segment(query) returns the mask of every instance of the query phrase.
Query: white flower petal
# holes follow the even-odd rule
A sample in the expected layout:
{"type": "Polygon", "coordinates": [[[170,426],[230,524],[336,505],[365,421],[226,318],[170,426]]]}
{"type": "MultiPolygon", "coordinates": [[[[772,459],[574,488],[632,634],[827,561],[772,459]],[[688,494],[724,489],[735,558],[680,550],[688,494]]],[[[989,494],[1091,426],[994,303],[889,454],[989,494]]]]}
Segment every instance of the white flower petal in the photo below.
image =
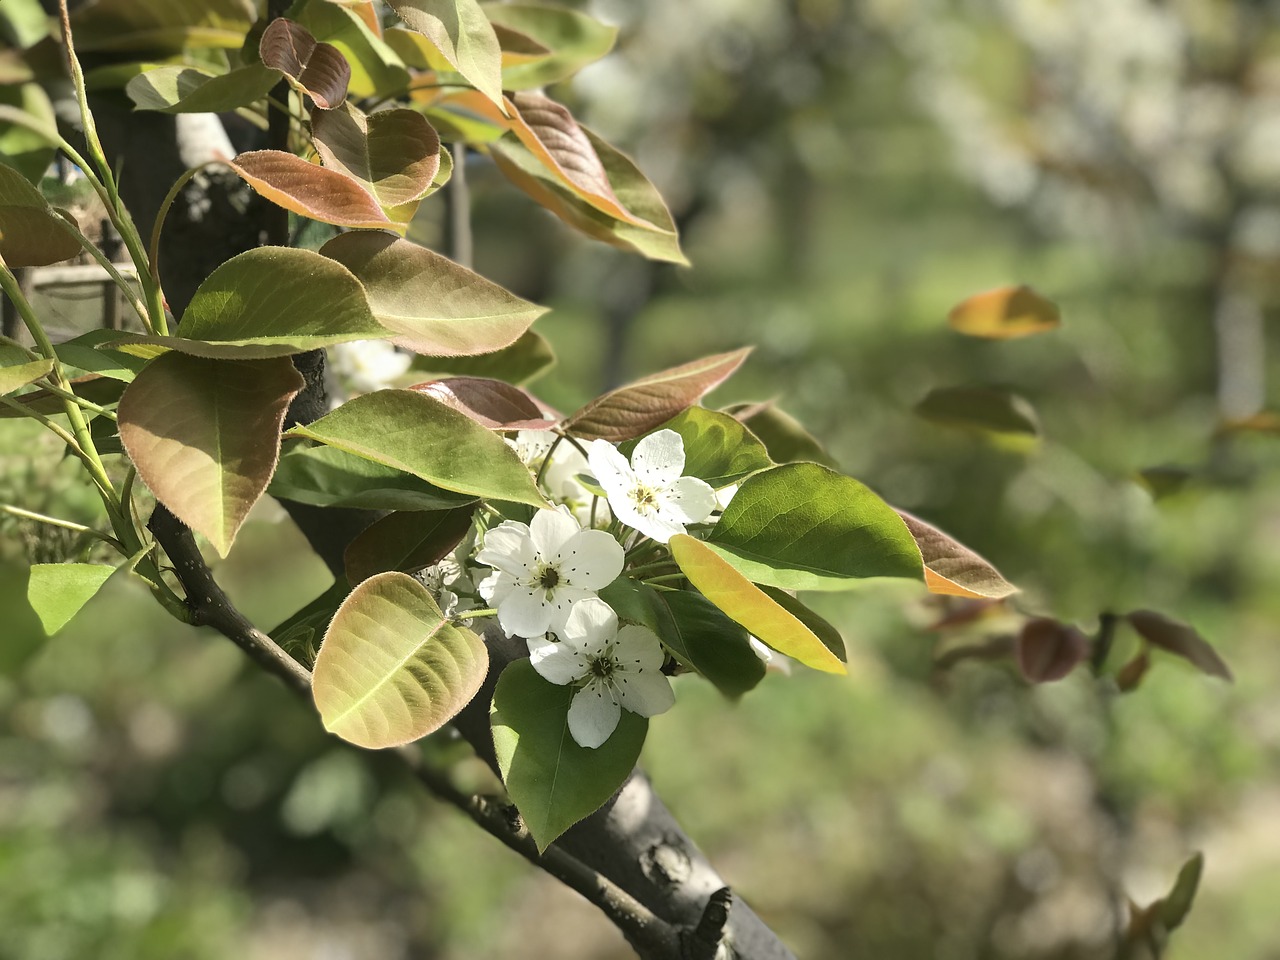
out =
{"type": "Polygon", "coordinates": [[[624,564],[624,552],[622,547],[610,534],[600,530],[580,530],[565,542],[554,562],[564,583],[593,590],[599,590],[613,582],[621,572],[624,564]]]}
{"type": "Polygon", "coordinates": [[[631,465],[635,474],[649,485],[662,486],[672,483],[684,473],[685,455],[682,437],[673,430],[663,429],[642,438],[637,444],[632,454],[631,465]]]}
{"type": "Polygon", "coordinates": [[[620,666],[614,670],[613,681],[614,687],[624,708],[641,716],[650,717],[667,711],[675,703],[675,696],[668,678],[659,671],[632,672],[620,666]]]}
{"type": "Polygon", "coordinates": [[[606,602],[594,596],[575,603],[560,634],[562,641],[569,643],[584,654],[599,655],[618,633],[617,615],[606,602]]]}
{"type": "Polygon", "coordinates": [[[568,726],[572,737],[581,746],[594,749],[604,743],[615,730],[619,721],[621,709],[603,683],[599,681],[593,681],[575,694],[568,712],[568,726]]]}
{"type": "Polygon", "coordinates": [[[508,636],[531,637],[547,633],[551,617],[551,608],[545,604],[545,591],[540,588],[534,588],[523,586],[514,586],[510,592],[497,607],[499,622],[508,636]]]}
{"type": "Polygon", "coordinates": [[[586,599],[596,599],[595,592],[586,589],[569,585],[564,585],[556,588],[547,599],[549,614],[549,629],[559,635],[563,633],[565,625],[575,605],[586,599]]]}
{"type": "Polygon", "coordinates": [[[600,487],[606,491],[611,504],[616,506],[614,494],[620,495],[634,484],[634,475],[630,465],[618,450],[606,440],[596,439],[588,449],[588,454],[591,471],[600,487]]]}
{"type": "Polygon", "coordinates": [[[666,487],[663,493],[663,512],[673,519],[683,523],[700,523],[708,518],[716,506],[716,498],[714,489],[703,480],[692,477],[680,477],[666,487]]]}
{"type": "Polygon", "coordinates": [[[529,526],[533,544],[539,557],[544,561],[551,561],[569,539],[582,528],[565,507],[560,507],[554,510],[540,510],[534,516],[529,526]]]}
{"type": "Polygon", "coordinates": [[[502,570],[518,578],[527,574],[536,562],[536,553],[530,529],[527,525],[514,521],[505,521],[485,533],[483,547],[476,555],[477,562],[502,570]]]}
{"type": "Polygon", "coordinates": [[[613,653],[616,660],[629,670],[633,669],[648,672],[659,672],[666,658],[660,640],[655,633],[646,627],[633,624],[624,626],[617,632],[613,653]]]}
{"type": "Polygon", "coordinates": [[[739,488],[739,484],[733,483],[719,489],[715,494],[716,507],[722,511],[728,507],[739,488]]]}
{"type": "Polygon", "coordinates": [[[620,515],[619,519],[630,526],[656,541],[663,544],[668,543],[671,537],[676,534],[682,534],[686,532],[682,523],[672,517],[663,510],[656,513],[643,514],[634,511],[632,520],[620,515]]]}
{"type": "Polygon", "coordinates": [[[527,642],[532,666],[543,678],[554,684],[561,685],[568,684],[586,675],[589,667],[585,659],[568,644],[554,642],[544,635],[539,637],[528,638],[527,642]]]}
{"type": "Polygon", "coordinates": [[[511,575],[501,571],[495,570],[478,584],[477,589],[481,597],[492,606],[498,606],[507,596],[515,584],[515,580],[511,575]]]}

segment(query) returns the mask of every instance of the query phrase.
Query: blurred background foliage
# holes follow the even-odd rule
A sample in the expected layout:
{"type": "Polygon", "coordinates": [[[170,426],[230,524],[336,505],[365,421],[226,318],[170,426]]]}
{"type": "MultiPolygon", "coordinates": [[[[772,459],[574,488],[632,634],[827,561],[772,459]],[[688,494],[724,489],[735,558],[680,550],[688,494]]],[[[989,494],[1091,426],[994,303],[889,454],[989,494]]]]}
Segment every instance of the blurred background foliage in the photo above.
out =
{"type": "MultiPolygon", "coordinates": [[[[1200,897],[1167,956],[1276,960],[1274,904],[1280,901],[1280,669],[1280,446],[1275,435],[1274,277],[1280,237],[1280,4],[1147,0],[604,0],[582,6],[623,28],[618,52],[554,94],[632,155],[671,200],[694,270],[657,266],[583,241],[515,194],[479,157],[472,165],[478,270],[555,310],[537,324],[561,359],[536,390],[562,410],[625,378],[747,343],[758,349],[716,402],[774,399],[820,438],[845,470],[984,553],[1023,590],[1018,607],[1095,628],[1100,612],[1150,607],[1198,626],[1236,672],[1230,687],[1163,658],[1137,692],[1122,696],[1081,670],[1060,683],[1030,688],[1004,659],[937,668],[938,650],[1000,627],[989,620],[956,637],[929,630],[942,614],[918,589],[880,586],[816,601],[848,638],[852,678],[776,674],[736,706],[692,679],[676,684],[681,709],[654,721],[643,761],[667,801],[725,874],[803,958],[1110,958],[1128,896],[1143,904],[1165,893],[1193,850],[1207,856],[1200,897]],[[1032,444],[945,429],[912,413],[930,389],[967,384],[1006,385],[1035,405],[1043,436],[1032,444]],[[968,295],[1003,283],[1029,283],[1063,308],[1059,331],[1005,343],[964,338],[946,327],[947,309],[968,295]]],[[[594,911],[420,793],[391,765],[341,746],[225,641],[178,626],[129,583],[113,582],[56,638],[46,639],[24,600],[26,562],[78,558],[85,545],[4,517],[0,534],[0,959],[216,958],[610,958],[631,954],[594,911]]],[[[219,574],[251,619],[271,626],[325,588],[328,577],[277,508],[261,508],[219,574]]],[[[0,500],[89,522],[95,506],[73,471],[31,426],[7,423],[0,437],[0,500]]],[[[456,758],[458,779],[484,787],[488,776],[447,740],[427,748],[456,758]]],[[[439,211],[427,209],[414,231],[430,242],[439,211]]],[[[46,300],[49,316],[69,315],[75,305],[46,300]]]]}

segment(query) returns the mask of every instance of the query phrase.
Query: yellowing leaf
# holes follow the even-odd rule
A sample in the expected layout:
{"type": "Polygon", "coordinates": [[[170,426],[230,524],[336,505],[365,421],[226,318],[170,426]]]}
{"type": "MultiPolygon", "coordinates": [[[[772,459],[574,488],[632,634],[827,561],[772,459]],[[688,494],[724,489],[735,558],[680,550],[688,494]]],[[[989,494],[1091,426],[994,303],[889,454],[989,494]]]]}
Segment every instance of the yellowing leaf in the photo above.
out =
{"type": "Polygon", "coordinates": [[[429,192],[440,166],[440,141],[435,131],[422,115],[407,109],[386,110],[367,116],[350,107],[344,110],[327,110],[314,115],[312,121],[314,142],[325,166],[355,180],[385,208],[405,204],[419,199],[429,192]]]}
{"type": "Polygon", "coordinates": [[[427,37],[451,67],[460,74],[493,103],[501,105],[503,101],[501,78],[501,49],[492,25],[475,0],[389,0],[390,5],[409,27],[427,37]]]}
{"type": "Polygon", "coordinates": [[[770,647],[811,667],[825,672],[842,674],[847,672],[846,667],[812,631],[704,544],[691,536],[678,534],[672,537],[669,545],[674,559],[691,583],[728,616],[770,647]]]}
{"type": "Polygon", "coordinates": [[[394,228],[398,226],[390,220],[374,196],[357,182],[340,172],[323,167],[286,152],[273,150],[261,150],[242,153],[228,163],[256,192],[277,205],[297,214],[334,225],[362,228],[394,228]]]}
{"type": "Polygon", "coordinates": [[[992,339],[1013,339],[1051,330],[1060,324],[1059,308],[1027,285],[999,287],[970,297],[958,304],[950,311],[948,319],[952,328],[963,334],[992,339]]]}
{"type": "Polygon", "coordinates": [[[0,367],[0,396],[4,396],[41,378],[51,373],[54,365],[54,361],[45,359],[0,367]]]}
{"type": "Polygon", "coordinates": [[[931,593],[978,599],[1001,599],[1018,592],[1018,588],[1007,582],[993,565],[978,554],[924,521],[903,510],[897,510],[920,549],[925,567],[925,582],[931,593]]]}

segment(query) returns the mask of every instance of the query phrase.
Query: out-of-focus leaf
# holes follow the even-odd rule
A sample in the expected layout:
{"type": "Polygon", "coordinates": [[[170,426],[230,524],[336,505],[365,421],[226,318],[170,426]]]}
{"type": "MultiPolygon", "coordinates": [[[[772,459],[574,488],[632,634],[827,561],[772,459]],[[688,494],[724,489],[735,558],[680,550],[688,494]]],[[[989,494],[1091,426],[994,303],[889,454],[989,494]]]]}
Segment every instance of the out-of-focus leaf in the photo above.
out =
{"type": "Polygon", "coordinates": [[[338,49],[350,66],[349,94],[355,98],[384,97],[405,89],[409,81],[409,74],[399,56],[371,29],[358,12],[327,0],[297,0],[287,13],[288,18],[306,28],[317,41],[331,44],[338,49]]]}
{"type": "Polygon", "coordinates": [[[411,369],[423,373],[481,377],[502,380],[512,384],[525,385],[544,374],[555,365],[556,358],[547,340],[533,330],[528,330],[511,345],[491,353],[473,356],[431,357],[420,356],[414,359],[411,369]]]}
{"type": "Polygon", "coordinates": [[[306,437],[412,474],[445,489],[474,496],[523,503],[538,507],[547,507],[527,468],[501,438],[465,415],[425,395],[407,390],[382,390],[353,399],[308,426],[295,427],[291,434],[306,437]]]}
{"type": "Polygon", "coordinates": [[[437,563],[453,550],[470,529],[475,506],[467,506],[448,510],[393,513],[376,521],[353,539],[344,552],[344,565],[348,580],[354,585],[379,573],[390,571],[413,573],[437,563]]]}
{"type": "Polygon", "coordinates": [[[731,352],[711,356],[648,376],[607,393],[589,402],[569,417],[563,424],[568,431],[585,438],[600,438],[616,442],[635,438],[657,427],[695,403],[735,372],[750,352],[750,347],[731,352]]]}
{"type": "Polygon", "coordinates": [[[1203,871],[1204,858],[1202,853],[1197,852],[1180,869],[1173,888],[1160,903],[1158,910],[1159,916],[1166,929],[1171,932],[1182,925],[1189,913],[1195,898],[1203,871]]]}
{"type": "Polygon", "coordinates": [[[958,332],[972,336],[993,339],[1014,339],[1055,329],[1060,324],[1060,312],[1057,306],[1027,285],[998,287],[970,297],[956,305],[949,313],[948,320],[951,327],[958,332]]]}
{"type": "Polygon", "coordinates": [[[313,697],[326,730],[352,743],[373,749],[402,745],[431,733],[456,715],[477,693],[488,670],[488,651],[477,634],[448,622],[424,585],[404,573],[386,572],[364,581],[352,591],[336,612],[315,660],[312,685],[313,697]]]}
{"type": "Polygon", "coordinates": [[[838,469],[838,465],[817,440],[795,419],[771,403],[758,404],[736,404],[724,410],[747,426],[764,445],[769,456],[776,463],[807,461],[838,469]]]}
{"type": "Polygon", "coordinates": [[[73,257],[81,252],[81,243],[69,225],[48,203],[36,188],[14,167],[0,163],[0,256],[9,267],[43,266],[73,257]]]}
{"type": "Polygon", "coordinates": [[[1040,424],[1034,409],[1026,399],[1006,389],[981,386],[962,386],[934,389],[916,406],[915,411],[919,416],[941,425],[992,434],[1036,438],[1040,436],[1040,424]]]}
{"type": "Polygon", "coordinates": [[[125,91],[138,109],[174,113],[229,112],[241,107],[246,107],[264,98],[277,81],[278,74],[262,65],[249,65],[220,76],[196,67],[172,65],[147,70],[132,78],[125,86],[125,91]]]}
{"type": "Polygon", "coordinates": [[[194,530],[205,535],[220,555],[225,556],[250,509],[266,489],[279,457],[281,427],[288,405],[305,383],[289,360],[238,361],[214,360],[170,353],[152,362],[126,389],[118,409],[120,437],[142,480],[172,513],[194,530]]]}
{"type": "Polygon", "coordinates": [[[1182,491],[1193,478],[1193,473],[1188,469],[1172,466],[1157,466],[1140,470],[1137,475],[1137,480],[1151,495],[1157,501],[1182,491]]]}
{"type": "Polygon", "coordinates": [[[541,678],[528,660],[519,660],[506,667],[496,686],[490,718],[498,764],[505,786],[541,852],[569,827],[595,811],[621,787],[635,765],[648,730],[648,720],[624,709],[615,732],[599,747],[592,749],[579,746],[569,734],[567,716],[576,689],[571,685],[557,686],[541,678]]]}
{"type": "Polygon", "coordinates": [[[41,359],[9,365],[0,365],[0,396],[4,396],[32,383],[40,378],[48,375],[52,372],[54,365],[54,360],[41,359]]]}
{"type": "Polygon", "coordinates": [[[81,51],[139,51],[151,53],[177,53],[186,48],[238,48],[257,15],[253,0],[99,0],[77,9],[71,19],[76,46],[81,51]]]}
{"type": "Polygon", "coordinates": [[[344,110],[327,110],[314,115],[312,121],[313,138],[324,165],[355,180],[384,207],[393,207],[420,199],[430,190],[440,166],[440,141],[430,124],[416,111],[405,109],[390,109],[367,116],[351,108],[344,110]]]}
{"type": "MultiPolygon", "coordinates": [[[[25,410],[20,411],[6,405],[0,408],[0,419],[20,418],[28,413],[36,413],[47,416],[65,414],[65,399],[47,390],[39,389],[14,398],[25,410]]],[[[119,401],[125,385],[118,380],[91,374],[73,379],[70,384],[78,397],[103,406],[119,401]]]]}
{"type": "Polygon", "coordinates": [[[757,685],[765,673],[764,664],[750,647],[748,631],[703,595],[684,590],[663,592],[651,591],[653,600],[666,615],[658,618],[660,638],[678,660],[702,674],[727,697],[737,698],[757,685]]]}
{"type": "Polygon", "coordinates": [[[0,8],[0,37],[12,44],[18,49],[27,49],[50,34],[50,18],[37,0],[7,0],[0,8]]]}
{"type": "Polygon", "coordinates": [[[706,544],[687,535],[677,534],[671,538],[669,545],[673,556],[681,570],[695,587],[723,612],[768,646],[811,667],[826,672],[843,674],[847,672],[845,666],[809,628],[736,570],[706,544]]]}
{"type": "Polygon", "coordinates": [[[393,342],[413,352],[441,356],[464,356],[491,352],[513,344],[546,309],[524,300],[473,272],[417,244],[378,233],[347,233],[331,239],[320,252],[349,268],[362,283],[374,316],[392,335],[393,342]]]}
{"type": "Polygon", "coordinates": [[[1151,645],[1188,661],[1203,673],[1229,681],[1234,680],[1230,669],[1208,642],[1191,627],[1152,610],[1139,610],[1127,614],[1128,621],[1141,636],[1151,645]]]}
{"type": "Polygon", "coordinates": [[[302,216],[336,225],[360,228],[396,228],[373,195],[358,183],[342,173],[309,162],[293,154],[274,150],[258,150],[239,154],[229,165],[258,193],[272,202],[302,216]]]}
{"type": "Polygon", "coordinates": [[[332,44],[318,42],[305,27],[286,18],[280,16],[269,23],[260,39],[259,54],[263,65],[281,73],[297,88],[311,97],[315,104],[323,110],[333,110],[345,101],[351,76],[351,68],[342,53],[332,44]]]}
{"type": "Polygon", "coordinates": [[[408,27],[426,36],[451,66],[490,100],[501,108],[503,104],[500,45],[490,22],[476,0],[387,0],[408,27]]]}
{"type": "Polygon", "coordinates": [[[115,571],[115,567],[93,563],[54,563],[33,565],[30,569],[27,599],[39,618],[46,635],[52,636],[62,629],[99,590],[115,571]]]}
{"type": "Polygon", "coordinates": [[[544,417],[538,404],[532,396],[520,388],[498,380],[478,378],[458,377],[431,381],[414,385],[408,388],[423,393],[460,412],[486,427],[498,430],[547,430],[556,423],[556,419],[544,417]]]}
{"type": "MultiPolygon", "coordinates": [[[[11,123],[0,122],[0,159],[15,168],[31,183],[38,184],[53,158],[55,147],[52,140],[30,128],[11,123]]],[[[56,118],[52,104],[44,90],[35,82],[7,85],[0,82],[0,105],[7,105],[38,121],[51,131],[56,129],[56,118]]]]}
{"type": "Polygon", "coordinates": [[[925,581],[931,593],[979,599],[1001,599],[1015,593],[1019,590],[1004,579],[993,565],[978,554],[926,522],[903,510],[897,510],[920,549],[925,567],[925,581]]]}
{"type": "Polygon", "coordinates": [[[1020,672],[1031,683],[1043,683],[1056,681],[1065,677],[1078,665],[1089,657],[1090,640],[1078,629],[1049,618],[1035,618],[1025,623],[1016,640],[1015,653],[1020,672]]]}
{"type": "Polygon", "coordinates": [[[746,478],[707,539],[707,547],[752,581],[788,590],[841,590],[854,588],[862,578],[887,576],[923,579],[921,554],[906,525],[896,512],[866,486],[820,465],[802,462],[777,466],[746,478]]]}
{"type": "Polygon", "coordinates": [[[1127,693],[1137,689],[1151,667],[1151,660],[1149,652],[1144,650],[1124,665],[1116,674],[1115,678],[1118,689],[1122,692],[1127,693]]]}
{"type": "Polygon", "coordinates": [[[474,497],[442,489],[406,472],[392,468],[334,447],[322,446],[312,447],[292,444],[284,452],[268,490],[272,496],[320,507],[340,507],[379,510],[416,511],[448,510],[474,502],[474,497]]]}
{"type": "Polygon", "coordinates": [[[528,61],[503,65],[502,84],[505,90],[520,90],[547,86],[568,78],[587,65],[605,56],[614,46],[618,28],[607,26],[579,11],[564,8],[517,3],[485,3],[483,7],[491,22],[511,29],[531,38],[550,52],[544,56],[533,56],[528,61]]]}

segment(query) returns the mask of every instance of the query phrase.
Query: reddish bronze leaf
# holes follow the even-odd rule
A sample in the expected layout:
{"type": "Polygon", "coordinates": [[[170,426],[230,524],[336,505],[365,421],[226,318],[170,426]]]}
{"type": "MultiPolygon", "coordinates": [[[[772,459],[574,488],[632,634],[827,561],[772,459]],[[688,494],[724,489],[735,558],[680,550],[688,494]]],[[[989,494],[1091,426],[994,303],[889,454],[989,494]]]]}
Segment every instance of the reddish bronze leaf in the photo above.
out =
{"type": "Polygon", "coordinates": [[[1007,582],[993,565],[978,554],[926,522],[903,510],[897,510],[920,549],[925,567],[925,581],[931,593],[978,599],[1001,599],[1019,591],[1007,582]]]}
{"type": "Polygon", "coordinates": [[[1229,681],[1234,680],[1230,669],[1204,638],[1191,627],[1152,610],[1141,610],[1128,613],[1127,618],[1136,631],[1151,645],[1188,661],[1204,673],[1229,681]]]}
{"type": "Polygon", "coordinates": [[[1016,657],[1020,671],[1027,680],[1033,683],[1044,683],[1062,679],[1088,657],[1090,640],[1076,628],[1049,618],[1035,618],[1025,624],[1016,641],[1016,657]]]}
{"type": "Polygon", "coordinates": [[[368,228],[389,228],[393,225],[374,197],[358,183],[341,173],[308,162],[292,154],[273,150],[244,152],[228,164],[257,192],[277,205],[305,217],[341,226],[368,228]]]}
{"type": "Polygon", "coordinates": [[[567,430],[583,438],[601,438],[616,442],[632,439],[660,425],[690,406],[729,377],[747,357],[751,347],[711,356],[646,377],[607,393],[591,401],[569,417],[563,424],[567,430]]]}
{"type": "Polygon", "coordinates": [[[318,42],[306,28],[285,18],[277,18],[271,22],[263,33],[259,46],[260,59],[267,66],[280,71],[297,87],[310,95],[317,106],[326,110],[336,108],[345,100],[351,75],[350,65],[340,51],[331,44],[318,42]]]}
{"type": "Polygon", "coordinates": [[[385,110],[368,116],[349,108],[320,112],[312,120],[314,142],[326,167],[354,179],[385,208],[408,203],[424,196],[431,188],[440,166],[440,139],[422,114],[406,109],[385,110]]]}
{"type": "Polygon", "coordinates": [[[547,417],[536,399],[525,390],[502,381],[475,377],[454,377],[421,383],[408,388],[428,395],[489,428],[499,430],[548,430],[558,419],[547,417]]]}

